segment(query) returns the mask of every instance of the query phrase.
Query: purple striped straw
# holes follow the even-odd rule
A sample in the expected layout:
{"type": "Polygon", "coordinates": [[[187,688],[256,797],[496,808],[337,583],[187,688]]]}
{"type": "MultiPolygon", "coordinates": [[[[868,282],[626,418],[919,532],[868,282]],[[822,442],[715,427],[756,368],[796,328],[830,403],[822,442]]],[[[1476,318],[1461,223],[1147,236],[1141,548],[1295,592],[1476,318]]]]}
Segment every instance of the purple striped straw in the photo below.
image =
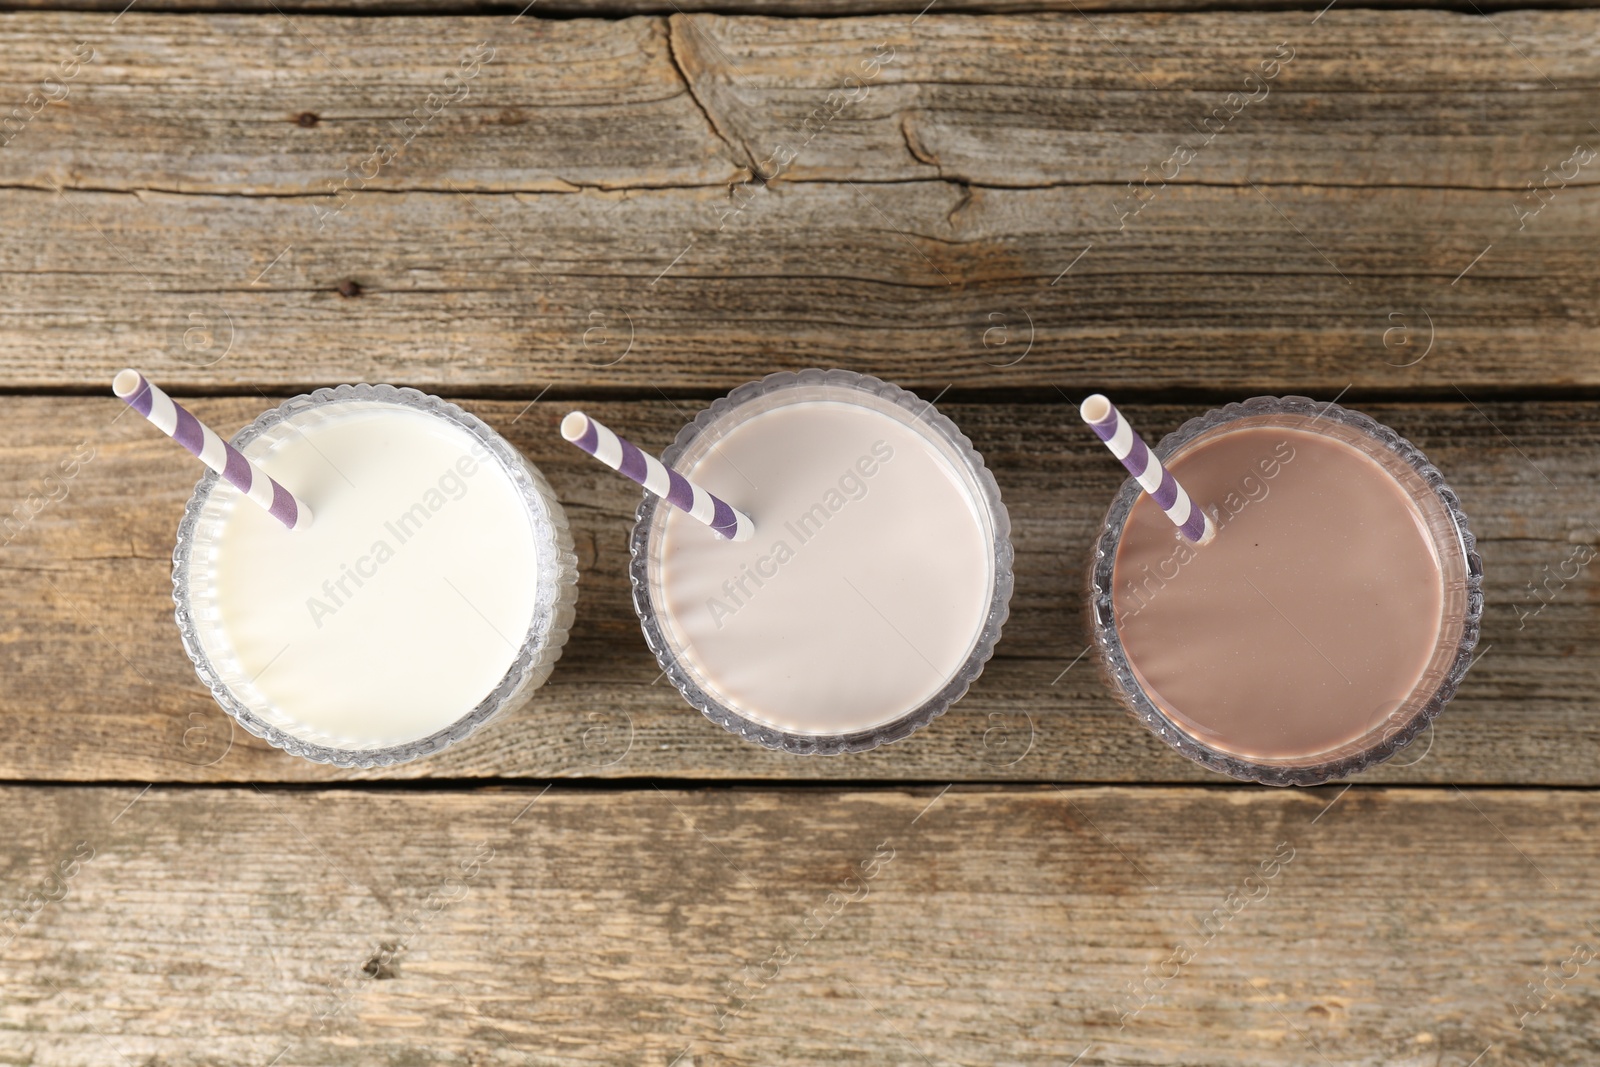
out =
{"type": "Polygon", "coordinates": [[[572,412],[563,419],[560,428],[563,437],[607,465],[701,522],[726,539],[733,541],[745,541],[754,535],[754,524],[750,518],[601,424],[581,412],[572,412]]]}
{"type": "Polygon", "coordinates": [[[135,370],[123,369],[113,379],[112,388],[115,395],[215,471],[252,501],[265,509],[290,529],[305,528],[313,520],[310,509],[231,445],[135,370]]]}
{"type": "Polygon", "coordinates": [[[1099,393],[1084,399],[1080,407],[1080,415],[1189,541],[1201,545],[1209,543],[1217,533],[1214,524],[1204,511],[1193,504],[1188,494],[1107,398],[1099,393]]]}

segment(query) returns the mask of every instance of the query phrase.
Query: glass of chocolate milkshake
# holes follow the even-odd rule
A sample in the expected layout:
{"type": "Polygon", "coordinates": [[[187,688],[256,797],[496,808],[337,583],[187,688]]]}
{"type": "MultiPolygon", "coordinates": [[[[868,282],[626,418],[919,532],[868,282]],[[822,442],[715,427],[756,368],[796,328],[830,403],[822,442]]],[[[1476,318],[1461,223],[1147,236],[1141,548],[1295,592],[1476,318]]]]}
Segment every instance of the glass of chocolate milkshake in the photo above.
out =
{"type": "Polygon", "coordinates": [[[1154,451],[1218,528],[1215,540],[1203,547],[1189,543],[1131,478],[1110,507],[1090,568],[1090,607],[1095,638],[1110,685],[1138,719],[1185,756],[1237,778],[1278,785],[1313,785],[1350,775],[1385,760],[1416,737],[1453,696],[1471,661],[1482,611],[1481,564],[1460,503],[1439,472],[1413,444],[1363,414],[1301,397],[1259,397],[1194,418],[1161,441],[1154,451]]]}

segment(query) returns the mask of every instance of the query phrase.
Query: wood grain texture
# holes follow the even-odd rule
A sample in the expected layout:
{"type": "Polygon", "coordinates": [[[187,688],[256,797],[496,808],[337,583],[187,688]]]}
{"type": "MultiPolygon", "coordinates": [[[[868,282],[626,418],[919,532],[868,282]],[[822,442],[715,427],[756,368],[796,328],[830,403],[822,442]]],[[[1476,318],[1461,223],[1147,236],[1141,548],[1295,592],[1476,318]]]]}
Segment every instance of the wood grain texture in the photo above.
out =
{"type": "MultiPolygon", "coordinates": [[[[1592,13],[1540,11],[1481,17],[1333,10],[1311,27],[1306,13],[1030,17],[800,20],[677,16],[673,20],[325,19],[129,15],[94,38],[97,57],[0,154],[0,272],[6,276],[0,370],[13,388],[96,387],[133,355],[175,388],[285,387],[364,379],[530,396],[543,388],[720,390],[759,371],[825,364],[865,369],[916,388],[1044,388],[1066,381],[1224,391],[1486,390],[1599,384],[1592,257],[1600,206],[1587,169],[1519,225],[1528,182],[1560,169],[1590,130],[1577,89],[1597,76],[1592,13]],[[1248,106],[1135,214],[1127,182],[1155,173],[1282,39],[1296,50],[1264,98],[1248,106]],[[493,41],[494,59],[385,167],[367,163],[479,41],[493,41]],[[882,42],[895,50],[853,104],[832,96],[882,42]],[[773,182],[745,182],[752,165],[783,157],[781,137],[802,141],[773,182]]],[[[35,12],[0,18],[11,88],[19,98],[79,40],[83,17],[35,12]]]]}
{"type": "MultiPolygon", "coordinates": [[[[1220,781],[1161,745],[1112,701],[1089,654],[1082,593],[1088,552],[1121,474],[1066,404],[940,405],[968,432],[996,474],[1013,520],[1017,589],[998,653],[968,696],[929,729],[904,742],[861,756],[808,759],[774,754],[734,738],[697,715],[659,676],[628,599],[626,541],[639,491],[559,439],[555,426],[569,404],[470,401],[465,404],[510,438],[548,476],[572,517],[582,571],[577,625],[553,678],[528,707],[435,757],[381,773],[401,777],[558,776],[920,780],[1220,781]]],[[[283,755],[231,726],[194,678],[171,619],[169,559],[174,528],[197,474],[192,460],[108,398],[0,398],[0,502],[60,491],[47,478],[61,459],[91,447],[93,459],[0,552],[7,594],[0,608],[0,778],[36,779],[327,781],[342,774],[283,755]]],[[[1600,781],[1600,728],[1595,695],[1600,668],[1600,590],[1592,568],[1571,565],[1599,545],[1600,404],[1467,403],[1366,407],[1353,392],[1344,401],[1392,425],[1420,445],[1446,473],[1469,513],[1487,569],[1482,656],[1431,737],[1362,781],[1594,784],[1600,781]]],[[[664,448],[698,402],[584,403],[584,408],[650,450],[664,448]]],[[[264,399],[194,399],[194,412],[226,433],[245,423],[268,404],[264,399]]],[[[1124,410],[1154,439],[1203,408],[1135,405],[1124,410]]]]}
{"type": "Polygon", "coordinates": [[[364,18],[142,15],[137,9],[117,20],[57,12],[0,16],[5,95],[18,100],[78,49],[90,57],[0,157],[0,183],[52,187],[321,195],[379,146],[412,135],[393,161],[360,176],[369,190],[557,191],[729,184],[786,142],[797,151],[779,181],[941,179],[1010,187],[1138,181],[1186,140],[1199,155],[1167,178],[1177,183],[1386,185],[1516,190],[1567,158],[1574,140],[1594,137],[1584,93],[1600,73],[1600,60],[1586,44],[1600,16],[1588,11],[1502,12],[1495,20],[1454,12],[1333,9],[1315,22],[1307,11],[1116,14],[1092,20],[1073,12],[1019,16],[896,16],[810,19],[677,15],[669,19],[364,18]],[[1235,90],[1253,96],[1210,123],[1203,120],[1235,90]],[[1278,62],[1246,89],[1245,76],[1276,56],[1278,62]]]}
{"type": "Polygon", "coordinates": [[[705,185],[724,180],[736,167],[710,130],[671,60],[663,19],[537,21],[501,19],[287,19],[281,16],[140,16],[134,12],[117,21],[56,13],[0,17],[0,39],[9,50],[7,95],[19,97],[83,42],[94,53],[71,78],[60,77],[62,99],[35,118],[0,155],[0,181],[21,186],[297,194],[334,199],[329,187],[350,181],[352,189],[500,188],[572,191],[583,185],[705,185]],[[381,166],[364,163],[384,144],[393,156],[381,166]]]}
{"type": "Polygon", "coordinates": [[[1178,187],[1119,236],[1104,189],[982,190],[922,182],[888,186],[800,184],[762,195],[722,237],[714,229],[728,202],[724,190],[467,198],[453,193],[378,195],[347,208],[325,237],[304,200],[14,192],[4,197],[6,314],[0,321],[0,371],[14,388],[98,388],[131,359],[171,387],[204,390],[387,380],[446,390],[535,395],[540,388],[717,391],[772,370],[843,365],[928,391],[1094,384],[1108,389],[1189,388],[1231,392],[1447,391],[1600,384],[1592,246],[1600,232],[1600,191],[1573,189],[1547,211],[1552,226],[1506,239],[1508,194],[1461,191],[1273,189],[1178,187]]]}
{"type": "Polygon", "coordinates": [[[1081,1067],[1319,1063],[1340,1067],[1574,1064],[1600,1057],[1594,1022],[1600,1009],[1592,962],[1573,965],[1575,945],[1596,946],[1600,896],[1592,877],[1600,802],[1590,791],[1317,790],[1157,788],[852,791],[381,793],[8,787],[0,795],[10,832],[0,850],[8,899],[45,887],[46,902],[6,945],[0,1059],[40,1067],[160,1063],[167,1067],[368,1064],[514,1065],[595,1064],[1069,1064],[1081,1067]],[[1545,1007],[1519,998],[1554,973],[1545,1007]],[[1147,982],[1149,1002],[1139,1010],[1127,987],[1147,982]]]}
{"type": "MultiPolygon", "coordinates": [[[[637,0],[539,0],[532,10],[545,18],[595,17],[600,18],[691,13],[734,15],[836,17],[894,14],[915,17],[929,5],[923,0],[637,0]]],[[[138,0],[139,12],[292,14],[310,16],[344,15],[377,16],[483,16],[509,19],[524,11],[525,3],[512,0],[138,0]]],[[[1027,0],[939,0],[933,9],[940,14],[993,14],[1156,12],[1199,13],[1292,10],[1311,18],[1323,5],[1303,0],[1027,0]]],[[[1364,0],[1364,7],[1379,9],[1436,9],[1488,13],[1503,13],[1533,6],[1528,0],[1483,0],[1466,7],[1456,0],[1364,0]]],[[[121,12],[126,6],[126,0],[0,0],[0,11],[121,12]]],[[[1593,8],[1596,0],[1539,0],[1537,8],[1566,10],[1593,8]]]]}
{"type": "Polygon", "coordinates": [[[1237,185],[1310,184],[1524,190],[1524,182],[1567,156],[1572,139],[1594,138],[1580,87],[1593,79],[1600,61],[1581,40],[1561,39],[1594,16],[1576,12],[1507,13],[1495,21],[1443,12],[1333,11],[1312,23],[1313,12],[1112,15],[1092,20],[1080,14],[923,18],[913,27],[895,18],[788,20],[705,16],[673,18],[678,61],[708,112],[758,162],[786,142],[798,153],[779,179],[898,181],[934,177],[981,186],[1026,187],[1140,181],[1237,185]],[[1160,170],[1181,143],[1194,148],[1194,159],[1160,170]],[[1560,147],[1561,159],[1525,166],[1529,154],[1560,147]],[[1251,96],[1211,116],[1233,92],[1251,96]],[[808,129],[801,122],[813,107],[823,109],[808,129]],[[825,95],[844,86],[845,99],[830,102],[825,95]],[[886,58],[863,68],[860,60],[878,53],[886,58]]]}

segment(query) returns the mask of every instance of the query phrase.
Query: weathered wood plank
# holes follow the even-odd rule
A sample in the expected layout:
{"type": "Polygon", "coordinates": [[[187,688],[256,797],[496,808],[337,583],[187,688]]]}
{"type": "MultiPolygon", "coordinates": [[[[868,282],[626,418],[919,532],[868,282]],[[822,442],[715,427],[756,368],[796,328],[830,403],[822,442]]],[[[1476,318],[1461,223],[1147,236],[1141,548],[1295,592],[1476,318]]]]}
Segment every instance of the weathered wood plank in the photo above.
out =
{"type": "MultiPolygon", "coordinates": [[[[612,18],[639,15],[705,14],[837,17],[896,14],[915,17],[927,6],[925,0],[682,0],[539,0],[532,10],[543,16],[612,18]]],[[[513,17],[523,11],[524,4],[509,0],[202,0],[138,0],[140,12],[291,13],[319,16],[333,14],[513,17]]],[[[1321,6],[1301,0],[1080,0],[940,0],[933,9],[940,14],[1025,14],[1049,12],[1202,12],[1303,11],[1308,20],[1321,6]]],[[[126,0],[0,0],[0,11],[121,12],[126,6],[126,0]]],[[[1428,9],[1461,10],[1455,0],[1365,0],[1365,7],[1381,9],[1428,9]]],[[[1502,13],[1530,6],[1529,0],[1484,0],[1474,6],[1486,13],[1502,13]]],[[[1583,9],[1595,6],[1594,0],[1539,0],[1539,9],[1583,9]]]]}
{"type": "Polygon", "coordinates": [[[17,131],[0,157],[0,184],[111,189],[203,190],[321,196],[334,211],[339,189],[452,188],[574,189],[586,185],[704,185],[724,180],[737,169],[673,66],[663,19],[545,21],[497,19],[415,19],[147,16],[132,12],[118,21],[61,13],[0,16],[0,48],[6,49],[5,97],[20,100],[48,75],[57,81],[40,95],[60,97],[17,131]]]}
{"type": "MultiPolygon", "coordinates": [[[[382,377],[485,392],[565,385],[719,388],[751,368],[846,363],[920,387],[1052,384],[1068,378],[1230,390],[1440,389],[1443,374],[1469,388],[1598,383],[1592,257],[1600,204],[1573,147],[1591,134],[1577,89],[1598,77],[1591,12],[1529,12],[1497,16],[1333,10],[1312,26],[1305,13],[1029,17],[805,20],[704,17],[603,22],[138,16],[95,19],[94,55],[0,155],[1,218],[6,314],[0,320],[0,372],[13,387],[97,384],[135,353],[175,387],[280,386],[382,377]],[[1282,39],[1295,53],[1251,102],[1161,188],[1162,166],[1282,39]],[[491,45],[495,53],[398,157],[371,162],[450,72],[491,45]],[[1439,343],[1432,361],[1410,366],[1389,327],[1428,320],[1439,343]],[[831,95],[879,49],[892,49],[853,102],[831,95]],[[786,138],[797,153],[771,184],[736,184],[752,162],[787,159],[786,138]],[[634,347],[598,379],[596,340],[626,334],[634,347]],[[1576,172],[1533,217],[1526,181],[1576,172]],[[335,289],[354,280],[367,295],[347,301],[335,289]],[[1126,182],[1156,175],[1134,200],[1126,182]]],[[[34,12],[0,17],[6,83],[18,100],[58,69],[87,30],[84,16],[34,12]]]]}
{"type": "Polygon", "coordinates": [[[363,194],[322,231],[308,199],[9,191],[0,201],[6,314],[0,317],[0,373],[12,388],[99,387],[131,359],[176,389],[275,388],[385,379],[458,392],[535,394],[541,387],[720,390],[769,370],[833,364],[871,372],[913,388],[1001,388],[1091,381],[1108,388],[1190,387],[1235,392],[1439,391],[1600,384],[1593,244],[1600,238],[1600,190],[1570,188],[1519,234],[1504,191],[1172,186],[1121,231],[1107,189],[983,190],[939,182],[869,185],[796,182],[761,193],[717,231],[731,203],[725,189],[469,197],[451,193],[363,194]]]}
{"type": "Polygon", "coordinates": [[[1600,800],[1588,791],[1320,790],[1149,788],[878,791],[357,793],[149,790],[75,788],[0,791],[10,831],[0,849],[7,900],[51,896],[5,947],[0,1058],[41,1067],[159,1062],[170,1067],[350,1064],[948,1064],[1211,1065],[1315,1063],[1346,1066],[1585,1064],[1600,1054],[1593,1022],[1600,1005],[1592,971],[1600,895],[1593,878],[1600,800]],[[1543,1001],[1523,998],[1550,975],[1543,1001]]]}
{"type": "MultiPolygon", "coordinates": [[[[529,708],[437,757],[386,772],[398,776],[684,776],[731,779],[1074,780],[1081,781],[1218,780],[1166,750],[1112,702],[1088,656],[1067,670],[1088,644],[1081,592],[1089,548],[1121,475],[1065,405],[944,405],[994,467],[1014,522],[1018,577],[1011,617],[995,658],[966,700],[917,737],[864,756],[809,760],[776,755],[739,741],[700,718],[658,677],[627,596],[625,541],[638,491],[561,441],[554,430],[566,404],[475,401],[466,405],[501,430],[545,472],[570,510],[583,568],[578,623],[551,682],[529,708]]],[[[191,460],[106,399],[0,398],[0,503],[58,494],[0,552],[6,592],[0,613],[0,778],[31,779],[326,781],[338,774],[285,756],[238,731],[195,682],[171,619],[169,558],[174,528],[197,473],[191,460]],[[89,448],[94,456],[61,486],[46,480],[61,460],[89,448]]],[[[1576,551],[1600,543],[1594,485],[1600,471],[1600,404],[1454,404],[1376,406],[1369,410],[1419,443],[1449,476],[1470,513],[1488,572],[1482,657],[1430,741],[1364,781],[1600,783],[1600,726],[1595,695],[1600,671],[1600,590],[1591,567],[1563,566],[1576,551]]],[[[661,449],[700,404],[664,401],[583,405],[648,448],[661,449]]],[[[268,403],[264,399],[195,399],[195,413],[225,431],[241,426],[268,403]]],[[[1128,405],[1129,415],[1151,435],[1162,434],[1202,408],[1128,405]]],[[[1355,391],[1344,402],[1366,409],[1355,391]]]]}
{"type": "MultiPolygon", "coordinates": [[[[1563,36],[1589,33],[1590,12],[1505,13],[1494,20],[1448,12],[1334,10],[1311,22],[1315,12],[1113,15],[1090,20],[1081,14],[920,18],[914,28],[892,17],[806,21],[704,16],[673,18],[677,60],[718,126],[760,162],[786,143],[796,152],[779,176],[791,180],[904,180],[933,177],[1001,187],[1125,183],[1282,184],[1522,189],[1569,156],[1575,140],[1595,140],[1581,87],[1592,82],[1600,61],[1582,40],[1563,36]]],[[[1592,172],[1569,166],[1567,180],[1594,181],[1592,172]]]]}
{"type": "MultiPolygon", "coordinates": [[[[1493,19],[1455,12],[1332,10],[1313,23],[1308,11],[1109,14],[1092,21],[1068,8],[1064,13],[981,17],[940,15],[805,19],[681,15],[613,21],[492,18],[365,18],[142,15],[136,10],[119,19],[47,12],[0,15],[0,90],[17,104],[52,75],[48,106],[14,133],[0,159],[0,184],[55,188],[273,193],[332,198],[331,183],[371,190],[529,191],[729,184],[788,144],[777,179],[876,182],[937,178],[999,186],[1128,183],[1149,175],[1176,183],[1383,185],[1494,188],[1518,193],[1568,158],[1575,142],[1594,138],[1583,92],[1600,74],[1600,60],[1587,45],[1600,16],[1590,11],[1505,12],[1493,19]],[[1182,142],[1196,155],[1160,171],[1182,142]],[[382,144],[394,149],[381,165],[362,166],[382,144]]],[[[1569,167],[1563,180],[1594,184],[1591,171],[1569,167]]]]}

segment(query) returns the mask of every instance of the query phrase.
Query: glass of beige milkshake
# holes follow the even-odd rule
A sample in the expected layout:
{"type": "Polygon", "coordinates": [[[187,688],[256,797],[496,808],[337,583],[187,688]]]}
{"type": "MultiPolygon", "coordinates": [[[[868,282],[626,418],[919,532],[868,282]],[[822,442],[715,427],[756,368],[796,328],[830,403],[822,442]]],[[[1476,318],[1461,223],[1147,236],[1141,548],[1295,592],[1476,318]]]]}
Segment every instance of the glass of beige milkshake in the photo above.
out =
{"type": "Polygon", "coordinates": [[[730,731],[759,744],[797,754],[832,754],[869,749],[924,727],[963,695],[989,659],[1007,615],[1013,580],[1009,519],[993,476],[957,426],[914,394],[869,376],[838,370],[775,374],[740,387],[699,414],[664,453],[661,461],[752,518],[755,536],[743,541],[724,540],[703,523],[647,493],[640,507],[630,543],[633,596],[646,638],[662,669],[690,704],[730,731]]]}
{"type": "Polygon", "coordinates": [[[1192,545],[1131,478],[1112,503],[1091,562],[1090,607],[1095,638],[1111,687],[1134,715],[1179,752],[1212,769],[1265,784],[1314,785],[1379,764],[1418,736],[1453,696],[1471,661],[1483,606],[1481,563],[1458,498],[1416,446],[1363,414],[1300,397],[1257,397],[1192,419],[1162,441],[1154,452],[1218,528],[1212,543],[1192,545]]]}

